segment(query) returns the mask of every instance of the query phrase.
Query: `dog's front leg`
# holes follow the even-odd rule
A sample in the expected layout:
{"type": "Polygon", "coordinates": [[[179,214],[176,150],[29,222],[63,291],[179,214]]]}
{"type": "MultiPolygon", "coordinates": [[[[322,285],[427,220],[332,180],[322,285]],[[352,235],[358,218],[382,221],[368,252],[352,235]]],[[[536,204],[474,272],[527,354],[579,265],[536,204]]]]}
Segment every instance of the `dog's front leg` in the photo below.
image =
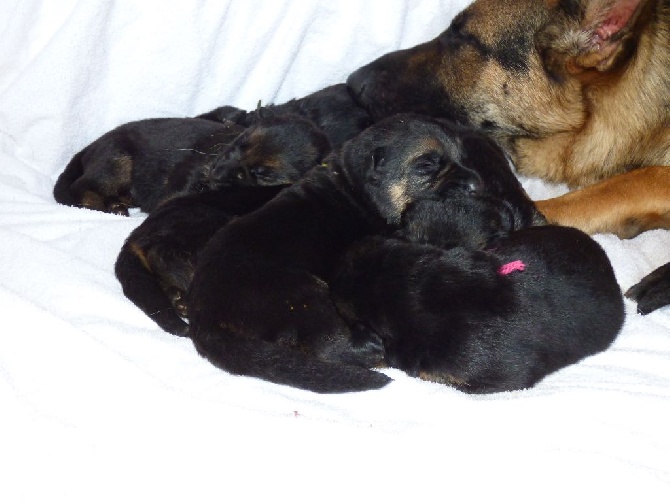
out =
{"type": "Polygon", "coordinates": [[[575,227],[589,234],[602,233],[612,233],[622,238],[631,238],[645,231],[655,229],[670,229],[670,166],[654,166],[636,169],[555,198],[536,201],[537,207],[550,223],[575,227]]]}

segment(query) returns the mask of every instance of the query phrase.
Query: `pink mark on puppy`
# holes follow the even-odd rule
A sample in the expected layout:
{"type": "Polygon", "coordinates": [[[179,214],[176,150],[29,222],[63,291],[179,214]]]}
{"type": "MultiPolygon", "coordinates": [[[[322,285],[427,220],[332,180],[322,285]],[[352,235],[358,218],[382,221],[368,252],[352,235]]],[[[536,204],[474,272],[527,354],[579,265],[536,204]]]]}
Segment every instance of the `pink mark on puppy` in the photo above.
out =
{"type": "Polygon", "coordinates": [[[502,265],[497,272],[501,275],[508,275],[513,272],[520,271],[525,271],[525,265],[522,261],[518,260],[502,265]]]}

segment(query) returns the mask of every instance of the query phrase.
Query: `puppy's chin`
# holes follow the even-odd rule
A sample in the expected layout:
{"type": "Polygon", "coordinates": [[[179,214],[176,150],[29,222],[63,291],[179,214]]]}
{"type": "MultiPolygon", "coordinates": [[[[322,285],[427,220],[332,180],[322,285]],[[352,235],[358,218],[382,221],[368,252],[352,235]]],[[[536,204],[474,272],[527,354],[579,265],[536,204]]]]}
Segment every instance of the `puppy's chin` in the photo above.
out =
{"type": "Polygon", "coordinates": [[[386,224],[391,227],[397,227],[401,224],[402,216],[406,209],[408,202],[404,194],[404,190],[400,187],[385,187],[381,188],[377,188],[369,194],[369,202],[373,211],[377,213],[386,224]]]}

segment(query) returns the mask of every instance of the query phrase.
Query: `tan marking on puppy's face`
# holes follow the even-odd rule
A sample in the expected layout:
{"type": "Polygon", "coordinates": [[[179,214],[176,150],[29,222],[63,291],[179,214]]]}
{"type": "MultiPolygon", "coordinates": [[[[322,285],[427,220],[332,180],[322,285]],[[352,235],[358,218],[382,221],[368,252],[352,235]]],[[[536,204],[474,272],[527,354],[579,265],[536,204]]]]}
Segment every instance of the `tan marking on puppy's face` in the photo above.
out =
{"type": "Polygon", "coordinates": [[[389,197],[397,213],[400,214],[404,211],[407,204],[408,204],[409,200],[407,196],[407,180],[408,179],[404,178],[391,185],[388,189],[389,197]]]}
{"type": "Polygon", "coordinates": [[[403,178],[399,182],[392,186],[391,197],[396,200],[399,213],[404,212],[406,206],[420,195],[426,193],[432,186],[435,181],[435,177],[428,177],[420,176],[416,171],[416,165],[425,155],[433,155],[442,159],[460,159],[460,150],[454,146],[459,142],[457,137],[450,138],[448,143],[445,136],[439,138],[430,134],[416,139],[412,148],[407,150],[403,163],[403,178]]]}
{"type": "Polygon", "coordinates": [[[384,159],[373,160],[378,165],[374,174],[367,182],[374,186],[371,195],[389,223],[397,223],[409,204],[419,197],[424,196],[432,189],[446,160],[460,157],[457,138],[448,138],[438,126],[433,125],[421,131],[395,131],[396,136],[384,148],[384,159]]]}

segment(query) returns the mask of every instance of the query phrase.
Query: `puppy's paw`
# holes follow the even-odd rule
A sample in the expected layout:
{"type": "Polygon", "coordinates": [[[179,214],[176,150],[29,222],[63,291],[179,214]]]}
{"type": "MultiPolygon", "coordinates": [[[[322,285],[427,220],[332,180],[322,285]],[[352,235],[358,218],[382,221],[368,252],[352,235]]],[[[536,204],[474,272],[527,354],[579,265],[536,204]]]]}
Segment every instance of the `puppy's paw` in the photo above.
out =
{"type": "Polygon", "coordinates": [[[356,360],[356,364],[367,367],[375,367],[383,365],[385,357],[385,348],[381,337],[370,329],[360,323],[357,323],[351,327],[353,354],[356,360]]]}
{"type": "Polygon", "coordinates": [[[188,307],[185,296],[185,293],[177,288],[167,288],[166,292],[175,311],[181,318],[188,318],[188,307]]]}
{"type": "Polygon", "coordinates": [[[107,208],[107,212],[123,216],[129,216],[129,210],[127,205],[121,202],[114,202],[109,204],[107,208]]]}

